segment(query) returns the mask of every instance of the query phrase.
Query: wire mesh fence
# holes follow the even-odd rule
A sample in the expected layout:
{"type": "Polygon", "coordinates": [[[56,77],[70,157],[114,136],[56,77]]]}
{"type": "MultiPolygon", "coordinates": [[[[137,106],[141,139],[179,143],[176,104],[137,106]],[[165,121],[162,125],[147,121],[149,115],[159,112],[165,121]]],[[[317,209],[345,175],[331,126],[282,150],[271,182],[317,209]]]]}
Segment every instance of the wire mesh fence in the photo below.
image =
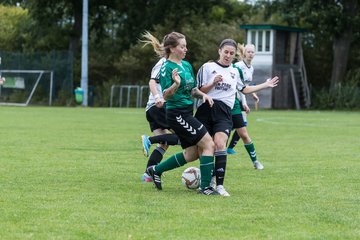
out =
{"type": "Polygon", "coordinates": [[[22,106],[33,105],[65,105],[71,101],[73,97],[73,58],[71,53],[67,51],[56,51],[46,52],[26,53],[4,52],[0,51],[1,62],[0,63],[0,74],[7,79],[4,85],[0,86],[0,105],[18,105],[22,106]]]}

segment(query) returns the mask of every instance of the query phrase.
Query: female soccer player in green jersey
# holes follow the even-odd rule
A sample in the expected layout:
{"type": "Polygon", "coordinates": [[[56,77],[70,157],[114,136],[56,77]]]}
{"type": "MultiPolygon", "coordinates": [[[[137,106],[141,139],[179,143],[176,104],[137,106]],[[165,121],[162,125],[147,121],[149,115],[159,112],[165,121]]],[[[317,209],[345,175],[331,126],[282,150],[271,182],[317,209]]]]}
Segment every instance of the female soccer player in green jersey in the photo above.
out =
{"type": "Polygon", "coordinates": [[[200,159],[201,182],[200,186],[199,193],[207,195],[219,195],[219,193],[210,186],[211,179],[214,166],[214,150],[215,144],[203,124],[193,117],[193,97],[200,98],[211,106],[213,105],[213,100],[196,87],[196,82],[192,67],[189,62],[182,60],[186,57],[187,48],[185,36],[177,32],[172,32],[164,37],[163,44],[167,59],[160,69],[160,82],[163,92],[164,99],[166,100],[166,117],[169,125],[179,137],[183,151],[174,155],[157,165],[152,166],[147,169],[147,173],[151,176],[156,188],[162,190],[161,179],[162,173],[182,166],[188,162],[200,159]]]}
{"type": "Polygon", "coordinates": [[[151,44],[156,54],[160,59],[152,69],[149,84],[150,93],[146,108],[146,118],[149,123],[150,128],[154,135],[152,138],[145,135],[141,136],[144,154],[148,159],[145,171],[140,179],[145,182],[152,182],[151,177],[146,173],[146,169],[150,166],[160,163],[169,145],[173,145],[178,144],[178,137],[170,132],[170,128],[167,123],[166,119],[165,104],[159,80],[160,78],[160,69],[162,65],[166,60],[165,52],[163,48],[163,44],[149,32],[145,32],[142,36],[143,37],[142,41],[144,45],[151,44]],[[161,140],[149,156],[150,145],[160,138],[161,140]]]}

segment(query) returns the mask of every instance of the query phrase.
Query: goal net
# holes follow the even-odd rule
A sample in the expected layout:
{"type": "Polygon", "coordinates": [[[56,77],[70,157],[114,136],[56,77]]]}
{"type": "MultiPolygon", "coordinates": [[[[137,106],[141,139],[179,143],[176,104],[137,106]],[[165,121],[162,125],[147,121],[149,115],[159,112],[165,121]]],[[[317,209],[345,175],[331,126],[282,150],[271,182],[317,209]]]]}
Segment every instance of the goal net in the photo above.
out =
{"type": "Polygon", "coordinates": [[[0,105],[10,105],[19,106],[38,105],[45,106],[49,105],[64,106],[68,106],[72,104],[74,87],[73,78],[73,57],[70,51],[31,52],[29,53],[0,51],[0,75],[6,78],[4,85],[0,86],[0,105]]]}
{"type": "Polygon", "coordinates": [[[0,70],[1,76],[7,78],[3,85],[0,85],[0,105],[24,106],[28,106],[30,102],[33,102],[40,105],[52,105],[52,95],[54,90],[53,75],[54,75],[53,71],[45,70],[0,70]]]}

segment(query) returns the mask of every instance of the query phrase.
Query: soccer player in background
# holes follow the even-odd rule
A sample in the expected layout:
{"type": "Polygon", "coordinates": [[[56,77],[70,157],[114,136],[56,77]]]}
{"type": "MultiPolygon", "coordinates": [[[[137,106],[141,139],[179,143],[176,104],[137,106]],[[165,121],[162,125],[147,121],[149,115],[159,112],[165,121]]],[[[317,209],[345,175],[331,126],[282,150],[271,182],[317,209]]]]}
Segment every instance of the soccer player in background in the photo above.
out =
{"type": "MultiPolygon", "coordinates": [[[[234,108],[232,112],[233,116],[233,127],[235,130],[232,137],[227,150],[227,154],[235,154],[235,151],[233,149],[241,137],[244,144],[244,146],[249,155],[255,169],[261,170],[265,167],[258,161],[254,143],[252,141],[247,130],[247,126],[246,115],[251,111],[247,104],[245,95],[240,94],[241,101],[237,100],[234,108]]],[[[243,79],[245,84],[248,85],[252,82],[254,69],[251,63],[255,55],[255,46],[252,44],[247,44],[246,46],[238,44],[238,50],[237,54],[240,61],[234,64],[240,68],[243,74],[243,79]]],[[[258,96],[254,92],[252,95],[255,101],[258,102],[259,100],[258,96]]]]}
{"type": "Polygon", "coordinates": [[[192,67],[189,62],[182,60],[186,57],[187,49],[186,39],[183,34],[176,32],[172,32],[164,37],[163,44],[167,59],[161,68],[160,77],[160,83],[163,90],[163,95],[166,102],[166,118],[169,125],[175,132],[180,140],[183,151],[174,155],[157,165],[152,166],[147,169],[147,173],[152,177],[155,186],[158,190],[162,190],[161,179],[162,173],[182,166],[189,162],[200,159],[200,164],[201,180],[199,193],[206,195],[220,195],[217,191],[210,186],[211,179],[214,166],[214,149],[215,145],[211,137],[202,123],[197,120],[193,115],[193,97],[200,98],[205,102],[212,106],[213,102],[212,98],[200,91],[196,86],[196,82],[192,67]]]}
{"type": "Polygon", "coordinates": [[[216,190],[223,196],[231,196],[224,188],[224,180],[225,176],[227,159],[226,146],[227,141],[232,129],[232,116],[231,111],[234,106],[236,94],[238,90],[246,94],[261,90],[267,88],[276,86],[278,81],[277,77],[256,86],[247,86],[242,82],[240,70],[232,64],[237,51],[237,43],[232,39],[225,39],[220,43],[218,51],[219,57],[217,61],[208,62],[202,65],[197,75],[197,80],[198,88],[203,92],[208,94],[214,101],[212,107],[206,102],[200,101],[195,117],[202,122],[213,138],[215,145],[215,166],[216,190]]]}
{"type": "Polygon", "coordinates": [[[5,82],[5,78],[4,77],[0,77],[0,85],[1,85],[5,82]]]}

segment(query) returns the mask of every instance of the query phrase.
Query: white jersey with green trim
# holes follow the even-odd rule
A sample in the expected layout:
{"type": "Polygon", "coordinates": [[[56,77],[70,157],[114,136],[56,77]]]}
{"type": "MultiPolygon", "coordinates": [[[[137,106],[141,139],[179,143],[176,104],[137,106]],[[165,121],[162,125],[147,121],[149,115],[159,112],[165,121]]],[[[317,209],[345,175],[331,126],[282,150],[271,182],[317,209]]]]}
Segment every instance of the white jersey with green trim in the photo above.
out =
{"type": "Polygon", "coordinates": [[[253,77],[254,69],[252,65],[248,66],[244,61],[240,61],[235,63],[235,65],[239,67],[242,70],[244,78],[244,81],[246,85],[250,84],[250,83],[253,79],[253,77]]]}
{"type": "MultiPolygon", "coordinates": [[[[240,78],[239,70],[232,65],[228,66],[224,66],[217,62],[208,62],[203,64],[199,71],[197,75],[197,83],[199,90],[203,86],[213,83],[214,79],[217,75],[222,75],[223,81],[219,83],[210,90],[207,94],[209,96],[216,100],[222,101],[232,109],[234,105],[237,89],[241,91],[245,87],[240,78]]],[[[203,103],[201,99],[198,104],[199,106],[203,103]]]]}
{"type": "MultiPolygon", "coordinates": [[[[166,60],[167,59],[163,57],[158,61],[152,69],[150,79],[152,79],[156,81],[157,85],[156,84],[157,89],[157,93],[158,93],[160,98],[163,98],[163,95],[161,86],[159,81],[160,77],[160,70],[162,65],[166,60]]],[[[149,96],[148,101],[146,107],[146,111],[155,105],[155,98],[151,92],[151,90],[149,96]]]]}

